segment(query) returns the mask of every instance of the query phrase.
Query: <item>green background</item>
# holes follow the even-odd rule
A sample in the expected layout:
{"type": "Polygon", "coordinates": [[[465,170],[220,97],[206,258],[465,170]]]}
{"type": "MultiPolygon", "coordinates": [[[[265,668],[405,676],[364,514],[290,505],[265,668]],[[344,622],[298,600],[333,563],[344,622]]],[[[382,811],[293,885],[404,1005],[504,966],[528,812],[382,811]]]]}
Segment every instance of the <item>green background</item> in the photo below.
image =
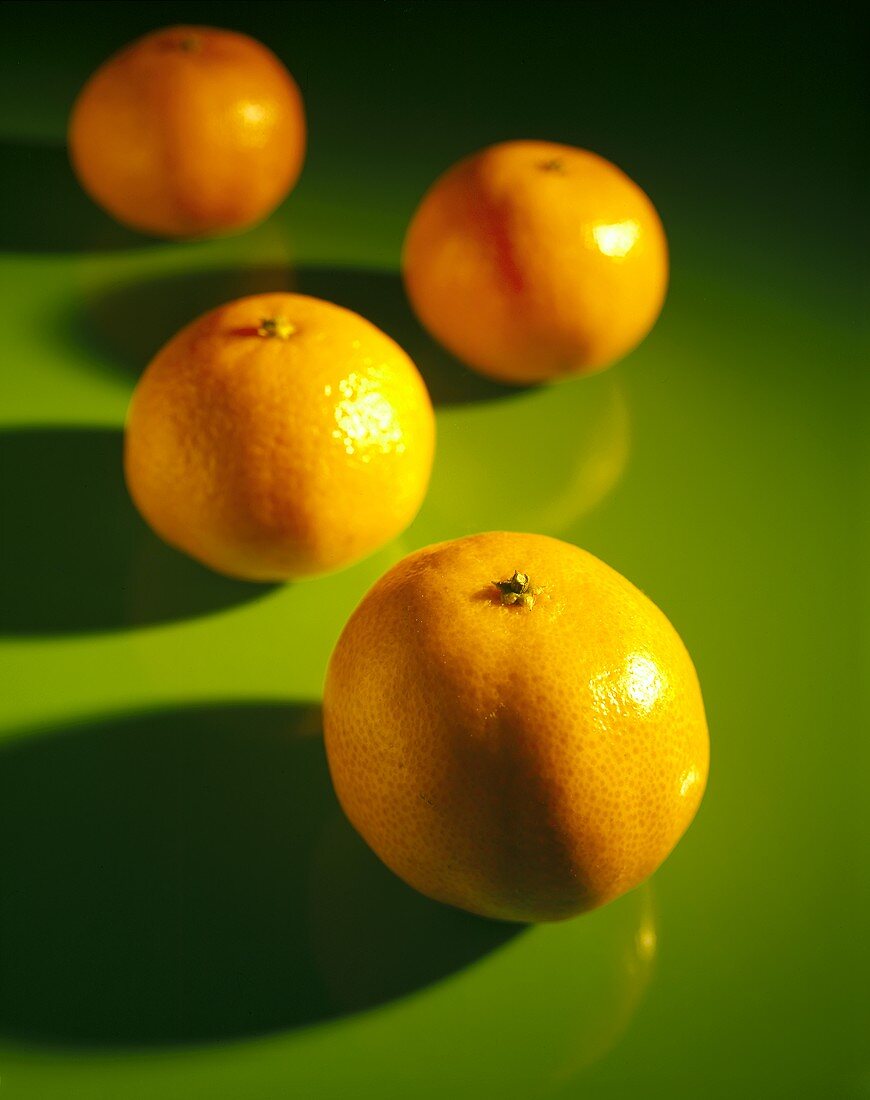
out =
{"type": "Polygon", "coordinates": [[[0,224],[3,589],[0,595],[0,1096],[18,1099],[360,1098],[830,1097],[870,1095],[860,1044],[868,968],[858,879],[867,824],[858,804],[866,756],[859,728],[859,490],[858,271],[864,247],[858,198],[858,10],[819,5],[30,3],[5,5],[0,72],[0,224]],[[346,617],[375,578],[407,551],[445,537],[500,527],[548,532],[587,547],[632,579],[664,609],[686,641],[702,681],[713,742],[710,786],[694,826],[650,884],[574,922],[519,930],[428,903],[386,872],[342,820],[330,790],[319,737],[318,703],[326,659],[346,617]],[[131,509],[120,475],[121,432],[130,391],[150,355],[186,320],[224,299],[270,288],[297,288],[359,309],[398,339],[419,363],[436,401],[440,444],[430,493],[418,519],[398,542],[335,577],[270,589],[222,580],[159,544],[131,509]],[[643,185],[662,214],[672,250],[671,292],[658,326],[640,348],[609,372],[552,389],[507,391],[465,371],[424,337],[409,314],[396,272],[404,228],[425,187],[452,161],[486,143],[523,136],[592,147],[643,185]],[[310,118],[310,148],[301,183],[263,226],[230,240],[175,244],[145,240],[114,225],[77,190],[63,152],[65,120],[78,87],[111,51],[143,31],[182,20],[238,28],[270,44],[300,81],[310,118]]]}

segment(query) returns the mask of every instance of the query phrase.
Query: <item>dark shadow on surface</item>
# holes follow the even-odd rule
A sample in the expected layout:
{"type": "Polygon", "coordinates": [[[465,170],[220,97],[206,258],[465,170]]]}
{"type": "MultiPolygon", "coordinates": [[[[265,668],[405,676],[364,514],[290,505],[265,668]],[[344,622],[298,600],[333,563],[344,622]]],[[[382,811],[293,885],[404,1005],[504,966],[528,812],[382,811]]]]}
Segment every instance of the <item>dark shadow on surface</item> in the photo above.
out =
{"type": "Polygon", "coordinates": [[[520,927],[485,921],[424,899],[391,875],[345,823],[332,793],[321,740],[319,708],[299,705],[252,704],[167,710],[31,734],[0,749],[0,1034],[19,1040],[93,1046],[160,1044],[221,1040],[301,1026],[391,1000],[466,966],[515,935],[520,927]]]}
{"type": "Polygon", "coordinates": [[[358,1011],[384,1003],[422,987],[469,964],[521,933],[526,926],[489,920],[431,901],[406,885],[372,854],[363,840],[340,814],[328,823],[315,854],[312,881],[312,947],[324,985],[332,1002],[344,1012],[358,1011]]]}
{"type": "Polygon", "coordinates": [[[0,251],[40,253],[94,252],[132,249],[156,244],[155,240],[138,234],[121,226],[92,202],[74,176],[65,147],[9,142],[0,144],[0,178],[3,182],[4,201],[0,206],[0,251]]]}
{"type": "Polygon", "coordinates": [[[517,395],[522,389],[503,385],[488,379],[465,367],[431,338],[418,322],[408,303],[400,275],[395,273],[353,269],[309,267],[296,271],[298,292],[332,301],[359,313],[393,338],[408,354],[420,370],[435,405],[445,406],[487,401],[517,395]]]}
{"type": "Polygon", "coordinates": [[[71,322],[75,337],[91,345],[98,354],[138,377],[153,355],[180,328],[205,311],[239,297],[271,291],[291,291],[325,299],[357,312],[387,333],[408,353],[425,379],[434,404],[444,406],[500,399],[524,392],[522,387],[503,386],[466,368],[430,338],[413,315],[404,292],[401,278],[397,273],[339,268],[266,266],[168,275],[90,292],[82,313],[76,313],[71,322]]]}
{"type": "Polygon", "coordinates": [[[0,514],[3,526],[3,568],[0,572],[0,635],[35,635],[120,629],[194,617],[260,598],[275,586],[248,583],[221,576],[163,543],[146,525],[133,506],[124,483],[122,464],[123,435],[114,429],[38,428],[0,432],[0,514]]]}
{"type": "Polygon", "coordinates": [[[64,325],[64,339],[73,339],[94,351],[100,360],[134,380],[138,379],[151,359],[170,338],[195,318],[220,305],[241,297],[276,291],[294,291],[295,277],[290,266],[269,265],[234,269],[222,269],[168,274],[105,287],[100,289],[86,288],[64,325]]]}

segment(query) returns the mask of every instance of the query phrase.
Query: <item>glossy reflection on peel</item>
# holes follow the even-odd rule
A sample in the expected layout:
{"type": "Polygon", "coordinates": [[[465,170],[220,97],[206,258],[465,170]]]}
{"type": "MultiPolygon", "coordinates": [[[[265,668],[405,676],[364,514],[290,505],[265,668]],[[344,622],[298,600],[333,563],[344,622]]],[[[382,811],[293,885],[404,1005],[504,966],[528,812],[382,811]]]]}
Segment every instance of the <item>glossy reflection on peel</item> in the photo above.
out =
{"type": "Polygon", "coordinates": [[[639,237],[641,227],[636,220],[627,220],[618,223],[594,225],[591,231],[595,246],[604,256],[620,259],[626,256],[635,245],[639,237]]]}
{"type": "MultiPolygon", "coordinates": [[[[254,102],[240,102],[236,109],[245,122],[256,124],[261,122],[266,118],[267,109],[262,103],[254,102]]],[[[247,144],[260,146],[266,143],[267,135],[261,131],[245,134],[247,144]]]]}
{"type": "MultiPolygon", "coordinates": [[[[364,364],[364,371],[353,371],[338,383],[338,394],[341,399],[336,403],[334,416],[337,425],[332,434],[343,446],[347,455],[358,455],[362,463],[368,463],[375,454],[401,454],[405,452],[404,434],[395,409],[383,395],[381,379],[382,372],[379,368],[364,364]]],[[[331,396],[332,387],[326,387],[330,392],[325,396],[331,396]]]]}
{"type": "Polygon", "coordinates": [[[589,691],[597,710],[604,721],[609,723],[609,716],[621,714],[627,710],[639,711],[643,713],[651,711],[667,689],[667,681],[664,673],[647,653],[631,653],[622,664],[614,670],[608,669],[598,673],[590,680],[589,691]]]}
{"type": "Polygon", "coordinates": [[[686,797],[693,787],[697,784],[699,777],[697,769],[693,766],[686,771],[681,778],[680,785],[680,793],[681,797],[686,797]]]}
{"type": "Polygon", "coordinates": [[[643,654],[632,654],[626,661],[623,675],[626,694],[640,709],[646,711],[651,710],[663,692],[665,684],[664,675],[652,658],[643,654]]]}

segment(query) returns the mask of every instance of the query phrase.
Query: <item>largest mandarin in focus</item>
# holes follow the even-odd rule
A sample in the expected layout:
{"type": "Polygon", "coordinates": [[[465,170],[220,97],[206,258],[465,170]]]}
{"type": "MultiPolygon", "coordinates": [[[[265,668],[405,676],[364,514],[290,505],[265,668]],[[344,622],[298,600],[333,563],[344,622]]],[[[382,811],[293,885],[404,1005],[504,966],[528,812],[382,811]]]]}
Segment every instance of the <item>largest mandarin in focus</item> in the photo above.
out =
{"type": "Polygon", "coordinates": [[[605,903],[640,883],[665,860],[694,817],[705,787],[709,756],[708,733],[697,675],[684,645],[664,614],[630,582],[592,555],[568,543],[539,535],[492,532],[438,544],[409,555],[380,579],[351,616],[331,657],[324,691],[324,732],[332,780],[348,818],[383,861],[408,883],[433,898],[491,918],[519,921],[558,920],[605,903]]]}
{"type": "Polygon", "coordinates": [[[304,159],[306,130],[301,94],[292,76],[274,54],[258,41],[237,32],[201,26],[176,26],[149,33],[112,56],[92,75],[78,96],[71,115],[68,137],[71,160],[78,179],[92,198],[120,222],[152,235],[171,237],[195,237],[241,229],[262,220],[281,202],[297,180],[304,159]]]}
{"type": "Polygon", "coordinates": [[[362,558],[400,533],[414,517],[426,493],[433,457],[435,426],[429,394],[414,364],[394,341],[361,316],[329,302],[297,294],[271,293],[240,299],[209,312],[180,331],[152,360],[135,389],[128,414],[125,438],[125,469],[128,488],[143,517],[164,540],[221,573],[254,581],[277,581],[330,572],[362,558]]]}
{"type": "Polygon", "coordinates": [[[492,146],[457,163],[435,182],[420,203],[406,234],[403,262],[406,290],[417,316],[434,337],[469,366],[498,380],[516,384],[541,382],[602,369],[631,351],[651,329],[663,305],[668,279],[667,243],[659,216],[646,194],[616,166],[592,152],[564,145],[538,141],[514,141],[492,146]]]}

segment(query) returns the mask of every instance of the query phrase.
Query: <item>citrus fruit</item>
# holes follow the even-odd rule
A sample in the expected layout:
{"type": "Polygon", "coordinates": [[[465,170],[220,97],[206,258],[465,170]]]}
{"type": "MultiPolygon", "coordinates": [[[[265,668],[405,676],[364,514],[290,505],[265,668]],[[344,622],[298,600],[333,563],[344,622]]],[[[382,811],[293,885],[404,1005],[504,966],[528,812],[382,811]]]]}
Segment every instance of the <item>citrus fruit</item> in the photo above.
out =
{"type": "Polygon", "coordinates": [[[125,472],[131,496],[147,522],[168,542],[222,573],[253,580],[274,581],[332,571],[363,557],[401,532],[418,510],[427,487],[434,449],[434,417],[427,390],[413,363],[391,339],[365,319],[337,305],[301,295],[274,292],[240,299],[211,311],[181,330],[153,359],[137,385],[129,409],[125,440],[125,472]]]}
{"type": "Polygon", "coordinates": [[[407,556],[375,584],[348,621],[330,660],[324,694],[324,731],[330,770],[339,799],[351,822],[390,869],[426,895],[485,916],[518,921],[556,920],[599,905],[636,886],[660,865],[688,826],[702,798],[708,770],[708,735],[698,680],[687,650],[662,612],[626,579],[586,551],[547,536],[494,532],[437,544],[407,556]]]}
{"type": "Polygon", "coordinates": [[[74,171],[90,197],[119,221],[150,234],[171,237],[194,237],[243,228],[263,219],[289,192],[300,173],[305,149],[305,120],[300,92],[291,75],[270,50],[252,38],[235,32],[201,26],[175,26],[150,33],[117,52],[90,77],[75,102],[69,125],[68,143],[74,171]]]}
{"type": "Polygon", "coordinates": [[[660,219],[645,193],[612,163],[589,151],[549,142],[515,141],[494,145],[457,163],[433,184],[416,210],[406,235],[403,264],[406,292],[419,319],[435,338],[469,366],[507,383],[534,383],[605,368],[635,347],[652,327],[662,307],[667,285],[667,245],[660,219]]]}

